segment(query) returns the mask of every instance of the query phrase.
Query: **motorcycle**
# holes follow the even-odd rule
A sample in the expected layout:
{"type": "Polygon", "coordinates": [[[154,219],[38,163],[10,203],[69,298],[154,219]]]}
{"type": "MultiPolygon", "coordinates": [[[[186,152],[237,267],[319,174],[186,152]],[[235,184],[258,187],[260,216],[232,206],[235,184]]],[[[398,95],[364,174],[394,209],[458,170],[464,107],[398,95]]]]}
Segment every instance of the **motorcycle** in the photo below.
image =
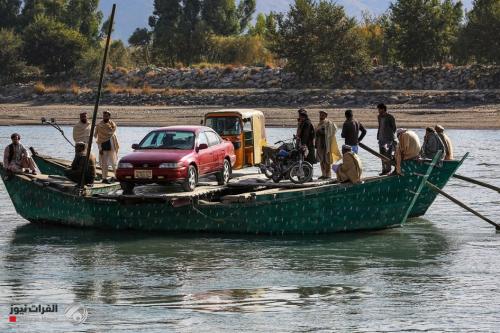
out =
{"type": "Polygon", "coordinates": [[[313,166],[304,160],[308,153],[307,147],[300,145],[300,140],[294,135],[292,140],[274,142],[280,147],[263,147],[263,162],[259,166],[260,170],[267,178],[272,179],[275,183],[279,183],[283,179],[287,179],[296,184],[302,184],[311,180],[313,175],[313,166]]]}

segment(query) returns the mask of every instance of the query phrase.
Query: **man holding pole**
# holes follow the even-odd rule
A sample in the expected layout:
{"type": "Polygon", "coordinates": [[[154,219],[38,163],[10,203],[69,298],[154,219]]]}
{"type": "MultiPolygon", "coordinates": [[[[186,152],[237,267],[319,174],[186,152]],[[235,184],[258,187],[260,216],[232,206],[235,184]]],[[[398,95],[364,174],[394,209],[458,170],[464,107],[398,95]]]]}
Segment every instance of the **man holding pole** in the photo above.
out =
{"type": "Polygon", "coordinates": [[[108,169],[110,165],[114,174],[115,173],[117,164],[117,156],[119,145],[116,135],[117,124],[110,120],[111,115],[109,111],[104,111],[102,121],[96,125],[96,131],[94,135],[99,148],[99,158],[102,171],[103,183],[109,183],[108,177],[108,169]]]}

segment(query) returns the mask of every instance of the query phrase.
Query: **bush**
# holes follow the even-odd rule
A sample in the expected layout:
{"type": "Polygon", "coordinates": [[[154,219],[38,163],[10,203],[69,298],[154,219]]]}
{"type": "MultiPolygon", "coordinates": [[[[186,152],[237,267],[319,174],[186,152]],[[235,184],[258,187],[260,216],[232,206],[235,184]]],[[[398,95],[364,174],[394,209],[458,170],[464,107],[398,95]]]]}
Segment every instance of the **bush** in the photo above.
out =
{"type": "Polygon", "coordinates": [[[8,81],[6,80],[17,78],[25,68],[25,64],[20,60],[23,45],[21,39],[11,30],[4,29],[0,29],[0,81],[8,81]]]}
{"type": "Polygon", "coordinates": [[[41,95],[45,94],[46,90],[46,89],[45,85],[41,82],[37,82],[33,87],[33,90],[37,95],[41,95]]]}
{"type": "Polygon", "coordinates": [[[58,22],[53,19],[42,16],[38,16],[35,21],[28,26],[24,31],[24,55],[28,63],[32,65],[39,66],[44,69],[46,73],[54,73],[69,72],[73,70],[75,66],[83,57],[85,51],[88,47],[86,39],[77,31],[69,28],[62,23],[58,22]]]}
{"type": "Polygon", "coordinates": [[[262,65],[273,61],[272,55],[265,47],[263,37],[259,36],[232,36],[228,37],[218,36],[212,36],[208,42],[207,60],[211,62],[229,64],[262,65]]]}
{"type": "Polygon", "coordinates": [[[100,48],[88,48],[84,53],[81,60],[78,64],[76,68],[77,72],[87,77],[92,79],[96,79],[99,77],[99,73],[102,60],[102,54],[100,48]]]}

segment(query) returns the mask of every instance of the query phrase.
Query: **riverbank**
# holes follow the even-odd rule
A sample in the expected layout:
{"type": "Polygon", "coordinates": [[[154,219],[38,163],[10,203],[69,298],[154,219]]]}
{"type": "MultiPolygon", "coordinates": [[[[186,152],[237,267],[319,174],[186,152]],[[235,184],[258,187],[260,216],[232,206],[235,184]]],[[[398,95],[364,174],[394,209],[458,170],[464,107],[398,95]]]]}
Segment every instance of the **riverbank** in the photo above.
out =
{"type": "MultiPolygon", "coordinates": [[[[398,127],[423,128],[439,123],[446,128],[481,129],[500,129],[500,104],[487,104],[475,106],[427,106],[407,104],[388,104],[389,111],[396,117],[398,127]]],[[[212,105],[208,106],[146,106],[142,105],[132,106],[100,105],[100,111],[108,110],[119,126],[165,126],[183,124],[195,125],[200,123],[207,111],[222,109],[228,107],[212,105]]],[[[41,124],[40,117],[55,118],[59,124],[73,124],[77,121],[79,113],[84,112],[90,114],[93,110],[93,105],[48,104],[44,105],[29,103],[13,103],[9,104],[0,104],[0,125],[7,126],[41,124]]],[[[374,106],[366,107],[332,107],[313,105],[302,105],[308,109],[312,119],[316,122],[319,110],[327,110],[330,118],[339,126],[344,120],[344,111],[348,108],[353,109],[356,118],[362,122],[366,127],[373,128],[377,127],[377,112],[374,106]]],[[[298,106],[288,107],[255,107],[264,112],[266,119],[266,125],[270,127],[294,127],[296,123],[297,112],[298,106]]]]}

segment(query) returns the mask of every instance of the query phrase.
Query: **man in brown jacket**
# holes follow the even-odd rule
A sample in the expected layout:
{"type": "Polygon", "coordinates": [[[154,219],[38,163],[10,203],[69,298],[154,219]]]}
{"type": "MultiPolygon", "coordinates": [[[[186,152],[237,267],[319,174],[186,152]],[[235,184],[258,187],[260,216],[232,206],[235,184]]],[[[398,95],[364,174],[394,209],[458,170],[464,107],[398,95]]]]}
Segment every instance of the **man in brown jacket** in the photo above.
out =
{"type": "Polygon", "coordinates": [[[338,165],[334,165],[334,169],[336,173],[338,182],[350,182],[356,184],[361,182],[362,170],[362,165],[358,155],[353,153],[351,147],[347,145],[343,145],[342,148],[343,160],[342,164],[338,165]]]}

